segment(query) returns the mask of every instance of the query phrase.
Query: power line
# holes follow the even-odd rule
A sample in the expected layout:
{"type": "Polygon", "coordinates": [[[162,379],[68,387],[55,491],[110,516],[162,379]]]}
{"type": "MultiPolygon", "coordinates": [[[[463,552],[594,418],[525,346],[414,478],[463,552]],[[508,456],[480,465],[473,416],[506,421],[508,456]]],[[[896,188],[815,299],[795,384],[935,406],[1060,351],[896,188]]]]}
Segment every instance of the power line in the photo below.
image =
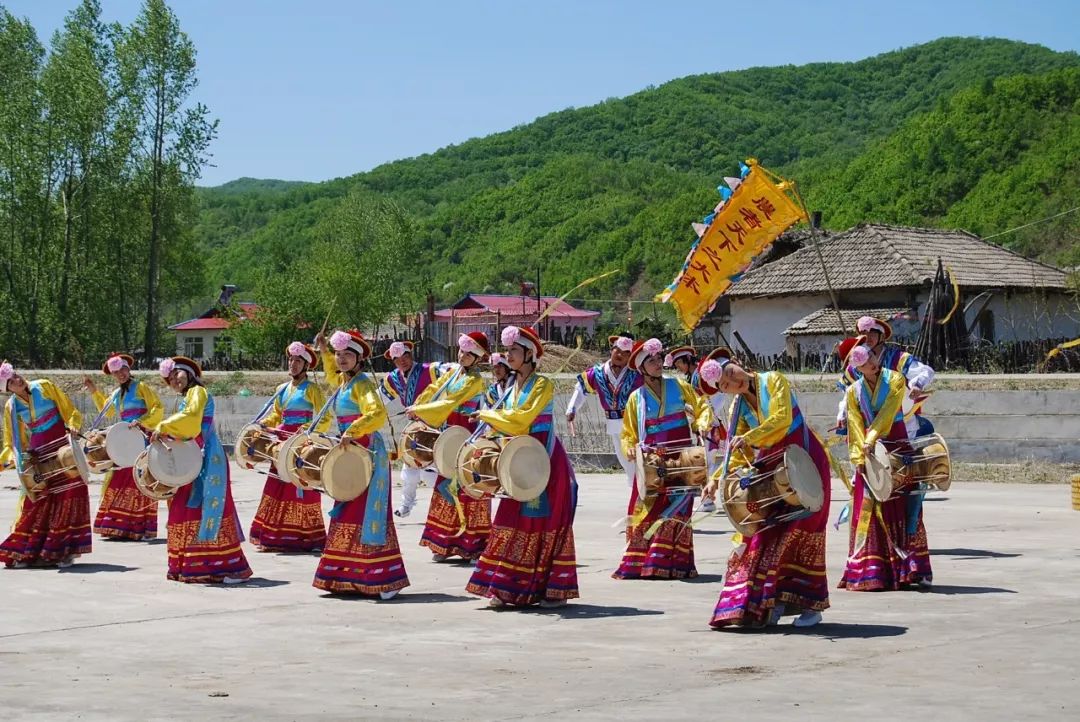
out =
{"type": "Polygon", "coordinates": [[[982,240],[986,240],[1011,233],[1019,230],[1063,216],[1080,210],[1080,206],[1078,206],[1063,212],[1041,219],[1001,232],[987,236],[982,237],[982,240]]]}

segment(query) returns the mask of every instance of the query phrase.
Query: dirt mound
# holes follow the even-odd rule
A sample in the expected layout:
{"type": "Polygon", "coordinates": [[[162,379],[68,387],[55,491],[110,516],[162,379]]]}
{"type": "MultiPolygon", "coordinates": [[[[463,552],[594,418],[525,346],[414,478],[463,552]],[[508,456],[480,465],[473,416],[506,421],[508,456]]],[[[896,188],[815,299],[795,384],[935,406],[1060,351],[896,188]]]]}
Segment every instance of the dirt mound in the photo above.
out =
{"type": "Polygon", "coordinates": [[[544,355],[540,372],[544,374],[563,373],[578,373],[601,361],[605,358],[596,351],[570,348],[558,344],[544,342],[544,355]]]}

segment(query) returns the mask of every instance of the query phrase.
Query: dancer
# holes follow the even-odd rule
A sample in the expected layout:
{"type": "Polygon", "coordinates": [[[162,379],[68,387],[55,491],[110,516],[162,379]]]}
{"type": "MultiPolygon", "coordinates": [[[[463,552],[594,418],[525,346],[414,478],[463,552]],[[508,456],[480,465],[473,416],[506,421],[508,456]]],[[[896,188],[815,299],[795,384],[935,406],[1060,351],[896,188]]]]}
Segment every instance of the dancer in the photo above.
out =
{"type": "Polygon", "coordinates": [[[392,517],[390,493],[390,462],[380,429],[387,420],[387,413],[373,378],[361,370],[361,364],[371,358],[371,344],[355,329],[347,331],[334,331],[327,344],[321,332],[316,338],[316,347],[321,353],[328,382],[336,389],[331,407],[335,416],[341,444],[358,444],[372,453],[373,476],[367,489],[352,501],[335,503],[323,553],[312,586],[332,593],[377,596],[383,600],[390,600],[409,584],[392,517]]]}
{"type": "MultiPolygon", "coordinates": [[[[440,475],[436,483],[420,544],[431,549],[433,561],[440,562],[454,556],[469,560],[478,558],[486,546],[491,529],[491,502],[489,498],[475,499],[461,489],[456,479],[448,479],[440,475]]],[[[475,331],[459,336],[458,341],[458,368],[449,371],[421,393],[416,403],[408,409],[408,418],[422,421],[432,427],[444,429],[452,424],[474,431],[477,422],[470,416],[479,410],[484,394],[484,381],[477,367],[489,355],[489,341],[484,333],[475,331]]]]}
{"type": "MultiPolygon", "coordinates": [[[[694,434],[706,434],[711,424],[711,413],[707,402],[696,394],[684,380],[662,377],[663,346],[657,338],[635,344],[629,356],[629,367],[643,375],[644,385],[633,392],[627,402],[621,438],[624,453],[628,459],[635,460],[638,454],[664,453],[691,446],[694,434]]],[[[685,493],[673,493],[664,487],[643,498],[636,482],[631,488],[626,531],[626,549],[620,565],[612,576],[617,579],[648,578],[690,578],[698,576],[694,561],[693,530],[688,524],[694,497],[685,493]],[[648,540],[645,533],[650,530],[655,533],[648,540]]],[[[702,469],[703,478],[707,477],[707,470],[702,469]]]]}
{"type": "MultiPolygon", "coordinates": [[[[321,551],[326,539],[320,494],[312,490],[305,491],[280,477],[272,461],[259,505],[250,529],[250,540],[260,551],[301,552],[321,551]]],[[[314,414],[324,406],[325,398],[318,385],[308,378],[308,372],[317,367],[319,356],[311,346],[295,341],[286,348],[290,380],[278,387],[265,414],[255,421],[282,439],[286,439],[311,423],[314,414]]],[[[331,418],[327,415],[315,426],[316,433],[324,433],[329,429],[331,418]]]]}
{"type": "Polygon", "coordinates": [[[905,377],[900,373],[880,366],[875,355],[868,346],[858,345],[850,352],[850,363],[861,376],[846,392],[849,458],[856,470],[853,492],[853,509],[849,539],[849,557],[839,587],[855,591],[897,590],[912,583],[926,589],[932,585],[932,573],[928,543],[922,512],[921,496],[899,494],[885,502],[877,502],[866,485],[866,458],[879,439],[890,452],[904,452],[908,447],[908,431],[903,421],[902,406],[906,390],[905,377]]]}
{"type": "Polygon", "coordinates": [[[606,431],[611,438],[615,454],[626,475],[628,485],[633,485],[634,464],[625,456],[621,440],[625,407],[631,393],[642,385],[643,381],[639,372],[627,366],[628,358],[634,346],[634,339],[629,332],[608,336],[611,347],[608,361],[595,365],[578,375],[575,388],[567,407],[566,416],[568,423],[573,423],[578,409],[586,395],[595,394],[606,420],[606,431]]]}
{"type": "Polygon", "coordinates": [[[507,360],[515,375],[514,384],[500,408],[480,411],[475,416],[498,436],[529,435],[544,444],[550,457],[550,472],[546,489],[537,499],[525,503],[502,498],[494,520],[489,541],[466,588],[467,592],[491,599],[488,606],[498,609],[507,605],[524,606],[535,604],[548,608],[564,606],[568,599],[579,598],[573,531],[577,484],[571,464],[553,428],[554,383],[535,372],[544,350],[539,336],[533,328],[509,326],[502,330],[501,341],[508,349],[507,360]]]}
{"type": "MultiPolygon", "coordinates": [[[[393,363],[396,368],[385,376],[379,389],[388,402],[396,399],[406,408],[414,404],[419,395],[432,383],[438,379],[441,371],[441,365],[437,363],[418,363],[413,360],[414,343],[410,341],[394,341],[383,355],[385,359],[393,363]]],[[[415,469],[403,464],[401,468],[402,486],[402,496],[400,508],[394,514],[402,518],[408,517],[415,505],[417,489],[421,480],[427,475],[434,477],[434,469],[415,469]]]]}
{"type": "MultiPolygon", "coordinates": [[[[73,471],[54,475],[35,501],[22,491],[17,515],[11,533],[0,545],[0,560],[9,568],[46,567],[70,568],[76,558],[91,552],[92,540],[89,512],[89,496],[86,481],[73,471]]],[[[64,392],[49,379],[27,381],[5,360],[0,366],[0,393],[10,394],[3,412],[3,443],[0,447],[0,467],[7,463],[13,464],[18,473],[33,474],[36,463],[50,456],[55,456],[81,427],[81,415],[64,392]]]]}
{"type": "Polygon", "coordinates": [[[176,412],[162,420],[151,435],[151,443],[173,440],[194,440],[202,449],[202,464],[198,475],[192,483],[182,486],[169,502],[167,531],[168,565],[167,579],[188,583],[216,583],[235,584],[245,582],[252,574],[241,546],[243,537],[232,494],[229,463],[214,424],[215,401],[202,382],[202,367],[189,357],[175,356],[161,361],[159,372],[182,398],[176,412]]]}
{"type": "MultiPolygon", "coordinates": [[[[140,540],[157,538],[158,524],[158,502],[143,495],[136,486],[132,467],[114,467],[105,474],[99,506],[93,526],[93,531],[105,538],[117,540],[140,540]]],[[[133,378],[131,371],[134,359],[131,355],[118,353],[109,356],[102,367],[103,374],[113,378],[119,386],[108,400],[91,378],[86,377],[84,384],[99,412],[103,412],[103,418],[112,418],[138,428],[147,435],[163,419],[163,406],[157,394],[149,384],[133,378]]]]}
{"type": "MultiPolygon", "coordinates": [[[[806,627],[818,624],[829,605],[825,558],[825,544],[829,507],[830,469],[826,452],[816,434],[809,428],[786,376],[778,372],[752,373],[732,361],[730,352],[726,349],[701,363],[699,371],[705,388],[736,395],[732,413],[736,423],[730,443],[731,455],[728,471],[741,467],[773,468],[789,445],[796,445],[805,450],[813,461],[821,484],[824,503],[819,511],[762,528],[748,539],[741,538],[729,559],[722,590],[710,623],[715,629],[733,625],[756,627],[777,623],[782,616],[798,614],[793,626],[806,627]]],[[[713,496],[726,479],[721,478],[722,467],[713,477],[705,495],[713,496]]]]}

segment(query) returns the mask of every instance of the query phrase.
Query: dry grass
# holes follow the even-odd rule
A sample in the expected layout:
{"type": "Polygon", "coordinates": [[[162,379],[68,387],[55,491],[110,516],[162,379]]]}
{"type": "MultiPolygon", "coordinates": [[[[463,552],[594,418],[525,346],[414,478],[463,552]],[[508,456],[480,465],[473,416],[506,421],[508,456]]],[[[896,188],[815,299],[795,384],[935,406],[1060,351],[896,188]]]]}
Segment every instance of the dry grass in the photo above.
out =
{"type": "Polygon", "coordinates": [[[998,483],[1060,484],[1069,483],[1072,476],[1080,474],[1080,464],[1070,463],[1059,463],[1030,460],[1025,462],[1015,463],[954,463],[952,467],[953,480],[958,482],[971,481],[998,483]]]}

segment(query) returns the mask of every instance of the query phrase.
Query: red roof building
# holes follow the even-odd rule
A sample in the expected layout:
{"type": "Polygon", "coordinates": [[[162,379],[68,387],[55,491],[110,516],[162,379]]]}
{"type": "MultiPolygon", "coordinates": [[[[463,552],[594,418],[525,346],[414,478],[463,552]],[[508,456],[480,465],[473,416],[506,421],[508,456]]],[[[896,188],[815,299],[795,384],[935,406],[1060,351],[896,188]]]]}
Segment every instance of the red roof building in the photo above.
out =
{"type": "Polygon", "coordinates": [[[234,322],[253,319],[260,309],[257,303],[240,301],[229,306],[237,286],[225,285],[222,289],[216,304],[198,317],[168,327],[176,333],[177,354],[184,355],[199,361],[204,361],[219,356],[230,356],[234,350],[228,330],[234,322]],[[239,310],[239,315],[233,315],[233,309],[239,310]]]}
{"type": "Polygon", "coordinates": [[[555,296],[540,297],[524,295],[468,294],[450,307],[434,311],[431,332],[436,341],[447,345],[452,330],[455,339],[458,334],[476,330],[483,331],[496,341],[502,327],[509,325],[535,325],[538,317],[551,309],[544,319],[541,335],[546,336],[546,329],[557,328],[563,331],[575,329],[592,335],[601,312],[577,308],[555,296]]]}

